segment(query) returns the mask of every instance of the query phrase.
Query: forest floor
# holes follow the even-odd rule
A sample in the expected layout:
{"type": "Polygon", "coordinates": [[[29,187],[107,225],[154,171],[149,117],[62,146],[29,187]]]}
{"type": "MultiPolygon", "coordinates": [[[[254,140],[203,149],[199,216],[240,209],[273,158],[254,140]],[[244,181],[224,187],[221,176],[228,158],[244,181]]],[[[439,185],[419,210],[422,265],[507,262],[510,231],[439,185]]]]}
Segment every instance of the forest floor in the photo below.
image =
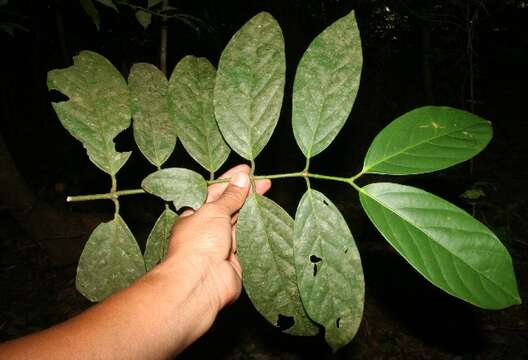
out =
{"type": "MultiPolygon", "coordinates": [[[[244,294],[238,302],[221,313],[212,330],[183,354],[182,359],[214,358],[219,359],[480,359],[528,359],[528,234],[528,185],[527,153],[522,139],[511,132],[522,131],[513,126],[503,129],[499,127],[494,130],[502,135],[491,146],[476,162],[476,174],[492,174],[475,182],[487,195],[465,209],[475,211],[476,216],[498,233],[512,255],[520,289],[524,304],[500,311],[487,311],[476,308],[445,294],[424,280],[376,235],[371,227],[358,225],[362,236],[356,235],[364,267],[367,286],[365,312],[359,332],[353,342],[333,356],[321,338],[298,338],[282,334],[260,317],[244,294]],[[508,154],[511,171],[504,171],[504,154],[508,154]]],[[[0,212],[0,342],[46,328],[75,315],[91,305],[75,289],[75,265],[55,268],[47,256],[23,231],[4,209],[0,212]]],[[[347,218],[354,218],[359,212],[359,207],[342,197],[335,202],[347,218]]]]}

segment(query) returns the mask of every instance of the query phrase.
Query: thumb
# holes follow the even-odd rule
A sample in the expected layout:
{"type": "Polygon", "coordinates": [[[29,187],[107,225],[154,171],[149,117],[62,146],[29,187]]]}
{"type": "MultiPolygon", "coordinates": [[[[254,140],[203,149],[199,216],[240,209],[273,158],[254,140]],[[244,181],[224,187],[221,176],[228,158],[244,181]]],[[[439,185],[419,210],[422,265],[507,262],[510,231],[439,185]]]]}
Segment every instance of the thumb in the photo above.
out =
{"type": "Polygon", "coordinates": [[[241,208],[248,194],[250,186],[250,182],[248,174],[244,172],[239,172],[232,177],[229,184],[220,197],[215,201],[213,203],[226,211],[226,215],[232,216],[233,214],[241,208]]]}

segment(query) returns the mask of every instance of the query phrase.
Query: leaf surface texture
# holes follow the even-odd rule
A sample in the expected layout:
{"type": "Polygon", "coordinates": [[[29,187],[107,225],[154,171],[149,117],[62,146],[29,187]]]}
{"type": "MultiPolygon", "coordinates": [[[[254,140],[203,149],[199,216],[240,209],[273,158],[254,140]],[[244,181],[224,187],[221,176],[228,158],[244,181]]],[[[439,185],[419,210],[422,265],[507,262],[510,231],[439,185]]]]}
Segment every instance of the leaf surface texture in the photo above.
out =
{"type": "Polygon", "coordinates": [[[391,183],[374,183],[363,187],[360,196],[361,203],[370,219],[386,239],[418,272],[435,285],[454,296],[485,309],[502,309],[521,302],[513,270],[511,257],[502,243],[488,228],[461,209],[438,197],[417,188],[391,183]]]}
{"type": "Polygon", "coordinates": [[[298,206],[295,218],[294,231],[294,244],[295,264],[298,286],[305,309],[311,319],[325,327],[325,339],[334,352],[351,341],[354,337],[360,325],[363,313],[365,287],[362,267],[358,249],[346,222],[337,208],[324,194],[310,188],[303,196],[298,206]]]}
{"type": "Polygon", "coordinates": [[[237,253],[244,271],[243,276],[244,288],[257,310],[271,323],[277,326],[281,316],[293,317],[294,325],[284,332],[294,335],[313,335],[317,334],[317,328],[306,316],[297,287],[293,253],[293,220],[282,208],[271,200],[257,194],[252,194],[247,199],[245,204],[241,210],[237,224],[237,253]]]}
{"type": "Polygon", "coordinates": [[[270,139],[279,117],[283,98],[285,79],[285,63],[284,40],[280,27],[274,18],[268,13],[262,12],[251,19],[234,35],[222,53],[219,63],[214,93],[214,105],[216,117],[221,131],[229,146],[242,157],[249,160],[255,159],[270,139]]]}

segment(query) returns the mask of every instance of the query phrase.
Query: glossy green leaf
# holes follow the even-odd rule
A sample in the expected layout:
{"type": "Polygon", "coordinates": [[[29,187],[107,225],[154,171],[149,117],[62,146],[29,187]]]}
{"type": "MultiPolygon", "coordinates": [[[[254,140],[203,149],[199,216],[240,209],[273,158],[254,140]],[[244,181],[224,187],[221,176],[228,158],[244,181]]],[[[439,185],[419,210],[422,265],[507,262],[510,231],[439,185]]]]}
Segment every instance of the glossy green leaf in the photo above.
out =
{"type": "Polygon", "coordinates": [[[82,142],[91,161],[104,172],[115,175],[129,158],[131,152],[116,152],[113,139],[130,125],[131,118],[128,87],[124,79],[114,66],[104,57],[96,53],[88,51],[82,51],[78,56],[74,57],[74,65],[65,69],[53,70],[48,73],[48,89],[58,90],[70,99],[66,101],[52,104],[63,126],[77,139],[82,142]]]}
{"type": "Polygon", "coordinates": [[[448,107],[425,106],[411,111],[399,117],[382,130],[376,137],[370,147],[364,161],[363,172],[396,175],[418,174],[432,172],[446,168],[467,160],[475,156],[488,144],[492,137],[492,128],[490,122],[468,112],[448,107]]]}
{"type": "Polygon", "coordinates": [[[230,149],[225,142],[219,129],[214,114],[213,99],[216,71],[213,65],[206,58],[197,58],[193,56],[185,56],[176,66],[171,76],[169,84],[169,102],[173,119],[183,145],[189,154],[208,171],[214,172],[220,168],[229,155],[230,149]]]}
{"type": "Polygon", "coordinates": [[[110,8],[111,8],[117,12],[119,12],[116,6],[113,2],[112,0],[95,0],[99,3],[110,8]]]}
{"type": "Polygon", "coordinates": [[[126,224],[120,216],[116,215],[113,220],[99,225],[93,232],[87,242],[80,257],[77,271],[76,286],[80,293],[91,301],[101,301],[117,291],[126,287],[145,273],[145,266],[140,248],[126,224]]]}
{"type": "Polygon", "coordinates": [[[268,13],[263,12],[258,14],[245,24],[232,38],[224,50],[219,61],[216,83],[214,91],[214,104],[217,121],[224,138],[233,150],[246,159],[255,159],[270,139],[279,117],[284,90],[285,78],[285,64],[284,41],[280,27],[274,18],[268,13]]]}
{"type": "Polygon", "coordinates": [[[100,18],[99,13],[93,1],[94,0],[80,0],[80,3],[82,7],[85,12],[92,20],[98,31],[100,30],[100,18]]]}
{"type": "Polygon", "coordinates": [[[292,126],[297,143],[305,156],[310,158],[325,150],[335,138],[348,118],[355,100],[359,87],[362,65],[362,54],[361,41],[354,13],[354,12],[336,21],[313,40],[300,61],[294,81],[293,94],[292,126]]]}
{"type": "Polygon", "coordinates": [[[325,327],[325,339],[334,352],[351,341],[357,332],[363,315],[364,297],[365,292],[363,271],[359,254],[356,244],[344,218],[332,202],[320,192],[309,189],[303,196],[298,206],[295,218],[293,237],[294,243],[295,265],[298,285],[304,307],[309,317],[314,321],[325,327]]]}
{"type": "Polygon", "coordinates": [[[477,306],[487,309],[502,309],[521,302],[518,291],[510,255],[498,238],[485,226],[461,209],[438,197],[417,188],[391,183],[375,183],[364,186],[360,192],[361,204],[371,220],[385,238],[417,271],[434,284],[448,293],[477,306]]]}
{"type": "Polygon", "coordinates": [[[131,98],[134,136],[136,143],[143,154],[155,167],[160,167],[169,157],[172,153],[175,147],[177,139],[175,127],[169,116],[169,110],[167,98],[168,94],[168,82],[164,74],[157,68],[150,64],[143,63],[133,64],[128,80],[131,98]]]}
{"type": "Polygon", "coordinates": [[[170,209],[166,209],[157,220],[148,237],[147,240],[144,256],[146,270],[149,271],[163,259],[166,255],[171,234],[172,227],[179,216],[170,209]]]}
{"type": "Polygon", "coordinates": [[[244,270],[243,275],[244,288],[257,310],[272,324],[278,326],[282,317],[293,317],[294,323],[292,327],[288,328],[285,332],[294,335],[313,335],[317,334],[317,328],[307,317],[302,304],[296,281],[293,252],[293,220],[279,205],[264,197],[254,193],[248,197],[245,204],[241,210],[237,224],[237,254],[244,270]]]}
{"type": "Polygon", "coordinates": [[[142,188],[147,192],[157,196],[166,201],[173,201],[177,211],[183,207],[189,207],[196,209],[202,206],[206,199],[207,193],[207,184],[204,178],[199,174],[193,171],[183,168],[167,168],[155,172],[146,177],[141,184],[142,188]]]}

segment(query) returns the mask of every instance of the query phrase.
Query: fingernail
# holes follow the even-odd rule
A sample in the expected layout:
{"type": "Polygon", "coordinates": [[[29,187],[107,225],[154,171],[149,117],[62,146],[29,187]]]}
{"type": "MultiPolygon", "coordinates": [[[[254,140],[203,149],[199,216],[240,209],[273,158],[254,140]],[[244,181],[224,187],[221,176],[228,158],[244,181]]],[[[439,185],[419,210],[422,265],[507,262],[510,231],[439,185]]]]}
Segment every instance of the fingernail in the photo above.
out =
{"type": "Polygon", "coordinates": [[[239,172],[232,177],[230,183],[238,187],[239,187],[243,188],[248,186],[249,182],[249,178],[247,174],[243,172],[239,172]]]}

